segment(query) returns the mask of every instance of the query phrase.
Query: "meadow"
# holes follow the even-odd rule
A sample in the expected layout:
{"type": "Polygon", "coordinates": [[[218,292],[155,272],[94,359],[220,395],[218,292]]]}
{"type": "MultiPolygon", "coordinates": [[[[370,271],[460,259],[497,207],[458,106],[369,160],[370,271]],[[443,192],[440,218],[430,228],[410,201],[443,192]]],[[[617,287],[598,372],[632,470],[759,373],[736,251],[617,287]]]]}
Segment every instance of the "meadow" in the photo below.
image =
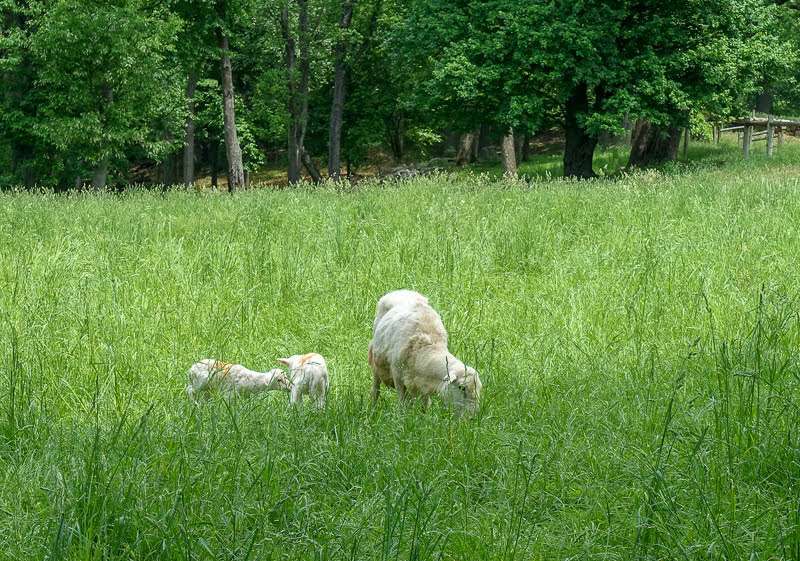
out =
{"type": "Polygon", "coordinates": [[[444,174],[403,183],[219,193],[129,191],[123,194],[0,193],[0,559],[96,560],[261,559],[445,560],[644,559],[800,559],[800,268],[800,143],[791,143],[770,163],[760,157],[740,163],[733,147],[696,146],[691,164],[586,182],[552,180],[506,181],[490,174],[444,174]],[[451,350],[480,371],[485,391],[479,415],[459,421],[437,402],[426,414],[416,405],[404,409],[387,389],[374,409],[368,399],[371,377],[366,357],[375,302],[383,293],[402,286],[426,293],[450,330],[451,350]],[[280,355],[318,350],[328,358],[332,386],[326,411],[289,410],[285,394],[190,404],[183,393],[186,369],[198,358],[215,357],[266,371],[280,355]]]}

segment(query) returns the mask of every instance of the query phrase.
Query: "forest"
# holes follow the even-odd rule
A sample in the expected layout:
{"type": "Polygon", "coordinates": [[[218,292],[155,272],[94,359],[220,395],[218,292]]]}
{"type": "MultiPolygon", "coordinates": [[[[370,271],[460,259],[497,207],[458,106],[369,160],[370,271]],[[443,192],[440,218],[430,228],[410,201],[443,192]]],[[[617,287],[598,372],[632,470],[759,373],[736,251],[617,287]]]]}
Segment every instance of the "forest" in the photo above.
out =
{"type": "Polygon", "coordinates": [[[800,114],[800,4],[795,0],[629,0],[117,0],[0,0],[3,27],[0,41],[0,186],[65,189],[135,184],[188,185],[201,181],[235,190],[261,182],[267,169],[283,183],[351,179],[402,163],[443,157],[457,166],[480,160],[501,162],[506,173],[515,175],[518,161],[529,158],[538,135],[555,134],[563,150],[563,175],[578,178],[594,177],[593,157],[599,145],[630,144],[629,166],[647,167],[675,159],[682,131],[704,139],[713,126],[752,112],[790,116],[800,114]]]}

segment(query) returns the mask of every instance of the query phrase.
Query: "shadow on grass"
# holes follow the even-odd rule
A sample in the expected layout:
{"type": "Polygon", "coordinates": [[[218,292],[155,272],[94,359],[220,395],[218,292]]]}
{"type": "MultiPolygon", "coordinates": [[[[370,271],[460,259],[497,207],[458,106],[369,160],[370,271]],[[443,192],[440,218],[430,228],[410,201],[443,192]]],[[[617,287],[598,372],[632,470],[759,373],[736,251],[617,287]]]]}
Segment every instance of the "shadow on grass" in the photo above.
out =
{"type": "MultiPolygon", "coordinates": [[[[779,165],[800,164],[800,139],[788,137],[782,146],[776,146],[775,155],[771,159],[766,156],[764,143],[755,143],[750,159],[745,161],[735,135],[726,135],[720,144],[698,141],[690,143],[687,158],[683,154],[683,147],[680,148],[678,160],[654,168],[670,173],[678,172],[687,168],[695,169],[699,167],[750,166],[771,163],[779,165]]],[[[563,173],[562,153],[535,154],[519,165],[519,174],[530,180],[545,180],[562,177],[563,173]]],[[[596,151],[593,164],[594,170],[600,177],[611,178],[621,176],[626,170],[630,147],[626,146],[614,146],[596,151]]],[[[499,163],[480,163],[463,168],[453,168],[454,173],[481,173],[500,178],[504,171],[499,163]]]]}

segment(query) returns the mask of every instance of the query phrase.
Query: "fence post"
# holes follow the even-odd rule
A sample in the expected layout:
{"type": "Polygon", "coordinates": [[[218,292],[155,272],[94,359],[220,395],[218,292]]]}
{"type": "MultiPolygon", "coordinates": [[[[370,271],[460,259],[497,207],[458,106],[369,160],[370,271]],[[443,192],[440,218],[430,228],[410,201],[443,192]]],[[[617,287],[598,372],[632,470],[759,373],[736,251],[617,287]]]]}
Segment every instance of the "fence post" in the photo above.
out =
{"type": "Polygon", "coordinates": [[[686,160],[688,159],[688,148],[690,136],[690,130],[687,126],[684,130],[684,134],[683,155],[683,159],[686,160]]]}
{"type": "Polygon", "coordinates": [[[766,136],[767,148],[767,156],[772,158],[774,150],[774,130],[773,119],[772,115],[769,115],[768,118],[767,132],[766,136]]]}
{"type": "Polygon", "coordinates": [[[743,147],[743,154],[745,159],[749,158],[752,139],[753,125],[750,124],[746,125],[744,130],[743,147]]]}

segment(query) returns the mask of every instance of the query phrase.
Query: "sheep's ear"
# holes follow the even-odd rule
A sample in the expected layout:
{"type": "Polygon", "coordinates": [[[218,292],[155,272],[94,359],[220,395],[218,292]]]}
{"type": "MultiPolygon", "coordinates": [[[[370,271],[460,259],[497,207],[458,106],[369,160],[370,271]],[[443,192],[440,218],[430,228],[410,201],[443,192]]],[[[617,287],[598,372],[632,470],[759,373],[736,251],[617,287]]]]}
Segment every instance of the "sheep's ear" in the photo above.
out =
{"type": "Polygon", "coordinates": [[[290,362],[288,358],[278,358],[277,361],[278,362],[287,366],[291,365],[290,364],[290,362]]]}

